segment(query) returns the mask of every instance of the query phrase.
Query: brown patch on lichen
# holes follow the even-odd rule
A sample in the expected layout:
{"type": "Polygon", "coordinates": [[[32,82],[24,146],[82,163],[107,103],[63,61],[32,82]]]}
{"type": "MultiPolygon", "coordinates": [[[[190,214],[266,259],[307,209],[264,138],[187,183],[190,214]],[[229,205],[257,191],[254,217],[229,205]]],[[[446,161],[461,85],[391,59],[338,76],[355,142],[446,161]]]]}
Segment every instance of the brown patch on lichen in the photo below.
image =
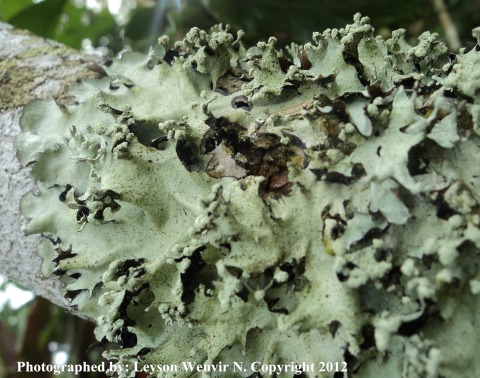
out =
{"type": "Polygon", "coordinates": [[[467,131],[473,130],[474,125],[472,115],[465,107],[463,108],[462,108],[458,115],[457,120],[460,131],[463,133],[467,131]]]}
{"type": "Polygon", "coordinates": [[[383,92],[381,88],[381,82],[380,80],[376,80],[373,84],[365,86],[370,97],[371,98],[373,99],[377,97],[383,97],[387,96],[392,93],[393,89],[393,88],[387,92],[383,92]]]}
{"type": "Polygon", "coordinates": [[[73,253],[72,250],[72,245],[70,244],[69,248],[65,250],[61,250],[63,249],[59,246],[60,245],[56,246],[55,251],[57,252],[58,256],[53,259],[52,262],[54,262],[56,266],[58,266],[61,260],[62,260],[75,257],[77,253],[73,253]]]}
{"type": "Polygon", "coordinates": [[[299,56],[299,58],[301,66],[300,68],[303,70],[309,70],[312,66],[312,64],[308,58],[307,53],[304,51],[303,50],[299,56]]]}
{"type": "Polygon", "coordinates": [[[223,75],[217,79],[216,85],[214,91],[222,94],[223,95],[229,95],[236,92],[240,90],[243,84],[248,82],[252,80],[252,79],[245,70],[237,67],[234,67],[229,70],[223,75]]]}
{"type": "MultiPolygon", "coordinates": [[[[255,133],[251,135],[246,135],[246,129],[239,124],[230,122],[222,117],[217,119],[212,116],[207,122],[211,128],[203,137],[201,147],[202,153],[211,153],[216,150],[218,146],[223,146],[222,151],[228,154],[228,163],[225,158],[225,165],[231,166],[235,164],[236,171],[241,168],[245,173],[236,178],[240,178],[246,175],[261,176],[265,178],[260,187],[261,196],[272,195],[288,195],[293,184],[288,180],[289,165],[299,169],[303,168],[306,157],[304,149],[292,135],[288,144],[282,144],[278,135],[266,133],[255,133]]],[[[215,178],[234,177],[231,173],[232,169],[227,169],[223,172],[216,169],[220,163],[218,156],[214,154],[206,169],[208,175],[215,178]]]]}

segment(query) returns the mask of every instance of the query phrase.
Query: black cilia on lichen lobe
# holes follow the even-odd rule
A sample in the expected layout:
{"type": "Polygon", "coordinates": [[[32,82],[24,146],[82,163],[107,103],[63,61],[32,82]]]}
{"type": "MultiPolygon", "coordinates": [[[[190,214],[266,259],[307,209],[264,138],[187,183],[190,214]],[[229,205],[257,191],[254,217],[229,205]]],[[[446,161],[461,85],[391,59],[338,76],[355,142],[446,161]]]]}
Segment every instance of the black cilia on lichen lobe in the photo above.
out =
{"type": "MultiPolygon", "coordinates": [[[[97,321],[96,337],[109,345],[104,357],[126,364],[230,363],[241,361],[248,367],[255,361],[276,364],[327,361],[347,362],[350,376],[429,377],[445,376],[468,377],[480,375],[480,364],[474,354],[480,347],[475,326],[480,312],[479,201],[480,53],[475,49],[452,56],[435,34],[423,33],[415,47],[408,44],[401,29],[386,41],[375,35],[367,17],[355,16],[353,25],[313,34],[313,43],[277,51],[274,37],[248,49],[226,29],[217,26],[210,33],[193,28],[182,41],[172,44],[162,36],[155,54],[128,53],[105,69],[107,77],[85,82],[73,89],[79,104],[61,109],[54,103],[36,100],[27,106],[21,120],[23,132],[15,141],[22,164],[34,163],[31,174],[40,192],[25,196],[20,207],[29,220],[25,231],[48,236],[39,248],[45,275],[56,275],[64,284],[68,304],[97,321]]],[[[252,370],[232,373],[232,377],[252,376],[252,370]]],[[[193,376],[191,372],[179,371],[175,377],[193,376]]],[[[119,375],[133,376],[130,370],[119,375]]]]}

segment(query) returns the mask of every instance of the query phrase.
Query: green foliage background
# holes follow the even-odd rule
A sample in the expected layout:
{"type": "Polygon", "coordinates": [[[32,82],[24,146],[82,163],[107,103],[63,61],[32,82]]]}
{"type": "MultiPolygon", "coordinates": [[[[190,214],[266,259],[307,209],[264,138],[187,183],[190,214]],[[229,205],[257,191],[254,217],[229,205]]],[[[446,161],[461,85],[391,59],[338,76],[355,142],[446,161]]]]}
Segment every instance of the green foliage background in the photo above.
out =
{"type": "MultiPolygon", "coordinates": [[[[120,0],[120,12],[111,15],[107,6],[117,0],[96,0],[96,9],[88,6],[93,1],[85,0],[0,0],[0,20],[78,49],[82,48],[82,41],[88,38],[93,46],[104,46],[115,53],[126,47],[146,51],[152,45],[159,34],[167,34],[172,37],[180,38],[193,26],[207,29],[217,23],[230,24],[234,30],[243,29],[246,33],[246,41],[251,43],[274,35],[284,44],[292,42],[304,43],[310,40],[313,31],[322,31],[327,28],[342,27],[351,21],[354,13],[359,12],[370,17],[378,32],[385,35],[398,28],[405,28],[412,40],[425,30],[435,31],[443,35],[444,31],[432,4],[432,0],[296,0],[120,0]]],[[[464,46],[471,39],[470,32],[473,27],[480,25],[480,2],[475,0],[445,0],[445,4],[464,46]]]]}

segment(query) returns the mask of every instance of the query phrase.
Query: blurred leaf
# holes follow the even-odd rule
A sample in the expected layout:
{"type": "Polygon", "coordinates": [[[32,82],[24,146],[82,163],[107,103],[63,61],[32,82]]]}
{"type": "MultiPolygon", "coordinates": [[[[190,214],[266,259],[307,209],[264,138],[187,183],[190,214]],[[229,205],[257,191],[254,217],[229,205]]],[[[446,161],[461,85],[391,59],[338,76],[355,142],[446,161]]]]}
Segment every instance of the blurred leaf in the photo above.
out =
{"type": "Polygon", "coordinates": [[[295,1],[283,0],[245,0],[240,2],[232,0],[201,0],[205,5],[216,17],[224,23],[228,23],[237,29],[243,29],[247,34],[247,40],[267,39],[271,34],[285,43],[294,42],[306,42],[311,40],[312,32],[325,30],[327,28],[342,27],[351,22],[355,13],[359,12],[370,17],[374,25],[379,25],[390,28],[415,22],[421,17],[435,17],[433,10],[427,12],[431,7],[430,0],[395,0],[387,2],[383,0],[346,0],[342,1],[326,0],[299,0],[295,1]]]}
{"type": "Polygon", "coordinates": [[[32,5],[18,13],[8,21],[13,25],[19,28],[26,29],[38,35],[49,38],[53,38],[54,35],[65,5],[68,0],[45,0],[45,1],[32,5]]]}
{"type": "Polygon", "coordinates": [[[34,363],[51,362],[51,356],[47,345],[50,340],[45,340],[45,337],[42,337],[45,332],[45,327],[52,323],[51,312],[51,304],[46,300],[40,297],[36,297],[31,314],[28,320],[25,338],[26,338],[19,356],[19,360],[24,361],[28,361],[33,364],[34,363]]]}
{"type": "MultiPolygon", "coordinates": [[[[291,42],[304,43],[310,41],[314,31],[322,31],[328,28],[340,28],[352,22],[354,13],[358,12],[370,17],[372,24],[382,36],[388,37],[391,31],[400,28],[407,29],[407,37],[413,44],[420,33],[427,30],[444,35],[444,31],[434,10],[430,0],[346,0],[342,1],[332,0],[194,0],[183,0],[180,14],[173,0],[158,0],[155,6],[147,7],[141,4],[152,4],[143,2],[133,11],[125,33],[133,49],[146,51],[159,35],[166,34],[173,40],[181,39],[191,27],[196,26],[205,30],[218,23],[231,24],[233,31],[243,29],[246,34],[244,41],[250,45],[274,35],[283,46],[291,42]]],[[[447,8],[453,19],[464,43],[470,39],[471,29],[480,23],[480,0],[445,0],[447,8]]]]}
{"type": "Polygon", "coordinates": [[[13,16],[32,5],[32,0],[0,0],[0,20],[8,22],[13,16]]]}
{"type": "MultiPolygon", "coordinates": [[[[81,49],[83,39],[90,39],[94,45],[98,45],[101,37],[115,30],[117,25],[113,16],[105,9],[97,14],[92,11],[85,6],[81,7],[76,7],[73,0],[46,0],[37,4],[32,4],[31,0],[19,0],[18,4],[26,2],[28,6],[19,9],[12,17],[7,21],[18,28],[26,29],[38,35],[55,40],[74,48],[81,49]]],[[[2,3],[17,3],[17,0],[0,0],[2,3]]]]}
{"type": "MultiPolygon", "coordinates": [[[[94,335],[94,323],[85,320],[68,313],[62,308],[54,305],[39,296],[32,301],[17,310],[6,306],[0,314],[0,377],[18,378],[26,377],[25,373],[16,373],[17,361],[27,361],[33,364],[52,363],[55,350],[49,347],[50,342],[57,346],[57,351],[62,351],[68,354],[68,363],[82,364],[84,360],[88,364],[99,364],[102,360],[101,354],[104,348],[93,348],[86,354],[88,347],[96,342],[94,335]],[[2,375],[2,368],[6,371],[8,375],[2,375]]],[[[53,373],[42,373],[38,372],[30,375],[41,378],[54,377],[53,373]]],[[[91,373],[84,375],[93,378],[106,378],[105,373],[91,373]]],[[[60,376],[66,378],[74,378],[73,374],[65,372],[60,376]]]]}
{"type": "Polygon", "coordinates": [[[477,42],[472,36],[471,32],[473,28],[480,26],[480,1],[464,0],[453,0],[451,6],[451,15],[461,38],[464,41],[472,41],[474,46],[477,42]]]}
{"type": "Polygon", "coordinates": [[[156,8],[139,8],[132,16],[126,27],[125,32],[126,37],[136,40],[139,40],[151,37],[153,23],[156,15],[156,8]]]}
{"type": "Polygon", "coordinates": [[[14,349],[12,349],[12,345],[15,345],[16,336],[13,330],[9,329],[9,327],[2,321],[0,324],[0,354],[2,363],[5,367],[12,366],[16,361],[16,354],[14,349]]]}
{"type": "MultiPolygon", "coordinates": [[[[0,313],[0,358],[5,369],[7,370],[11,369],[15,366],[20,352],[24,347],[25,342],[30,342],[25,336],[29,319],[33,306],[34,300],[17,309],[11,309],[8,301],[0,313]]],[[[3,290],[8,285],[13,285],[11,281],[6,280],[0,289],[3,290]]]]}
{"type": "Polygon", "coordinates": [[[184,38],[185,34],[194,26],[204,30],[207,30],[218,22],[199,0],[183,0],[180,13],[176,1],[170,0],[159,0],[155,6],[138,6],[132,13],[130,19],[125,28],[125,37],[129,39],[134,50],[147,51],[151,46],[155,44],[158,37],[165,34],[170,36],[174,40],[178,40],[184,38]]]}
{"type": "Polygon", "coordinates": [[[84,8],[78,8],[69,1],[63,8],[64,14],[61,21],[53,34],[52,38],[71,47],[81,49],[83,39],[90,39],[93,45],[98,45],[100,38],[115,29],[116,25],[115,19],[106,9],[97,14],[95,14],[89,10],[84,8]]]}

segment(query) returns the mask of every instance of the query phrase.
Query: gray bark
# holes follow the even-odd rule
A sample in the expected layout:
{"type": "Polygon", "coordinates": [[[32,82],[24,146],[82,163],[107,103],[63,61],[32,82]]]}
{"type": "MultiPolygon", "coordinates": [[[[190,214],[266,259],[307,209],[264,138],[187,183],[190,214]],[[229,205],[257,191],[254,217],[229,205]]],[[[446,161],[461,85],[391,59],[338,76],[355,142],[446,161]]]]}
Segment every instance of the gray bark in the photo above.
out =
{"type": "Polygon", "coordinates": [[[64,305],[58,282],[46,278],[40,272],[41,260],[35,252],[40,239],[39,235],[25,236],[22,229],[25,219],[19,210],[19,201],[25,193],[32,190],[34,186],[28,176],[28,168],[21,167],[15,156],[16,152],[13,143],[16,135],[20,133],[20,118],[23,107],[31,100],[35,98],[53,99],[59,103],[67,104],[74,101],[68,93],[69,86],[79,80],[95,77],[95,73],[89,67],[100,62],[101,58],[80,53],[58,43],[35,36],[27,32],[18,30],[7,24],[0,23],[0,274],[4,275],[25,287],[59,305],[64,305]]]}

